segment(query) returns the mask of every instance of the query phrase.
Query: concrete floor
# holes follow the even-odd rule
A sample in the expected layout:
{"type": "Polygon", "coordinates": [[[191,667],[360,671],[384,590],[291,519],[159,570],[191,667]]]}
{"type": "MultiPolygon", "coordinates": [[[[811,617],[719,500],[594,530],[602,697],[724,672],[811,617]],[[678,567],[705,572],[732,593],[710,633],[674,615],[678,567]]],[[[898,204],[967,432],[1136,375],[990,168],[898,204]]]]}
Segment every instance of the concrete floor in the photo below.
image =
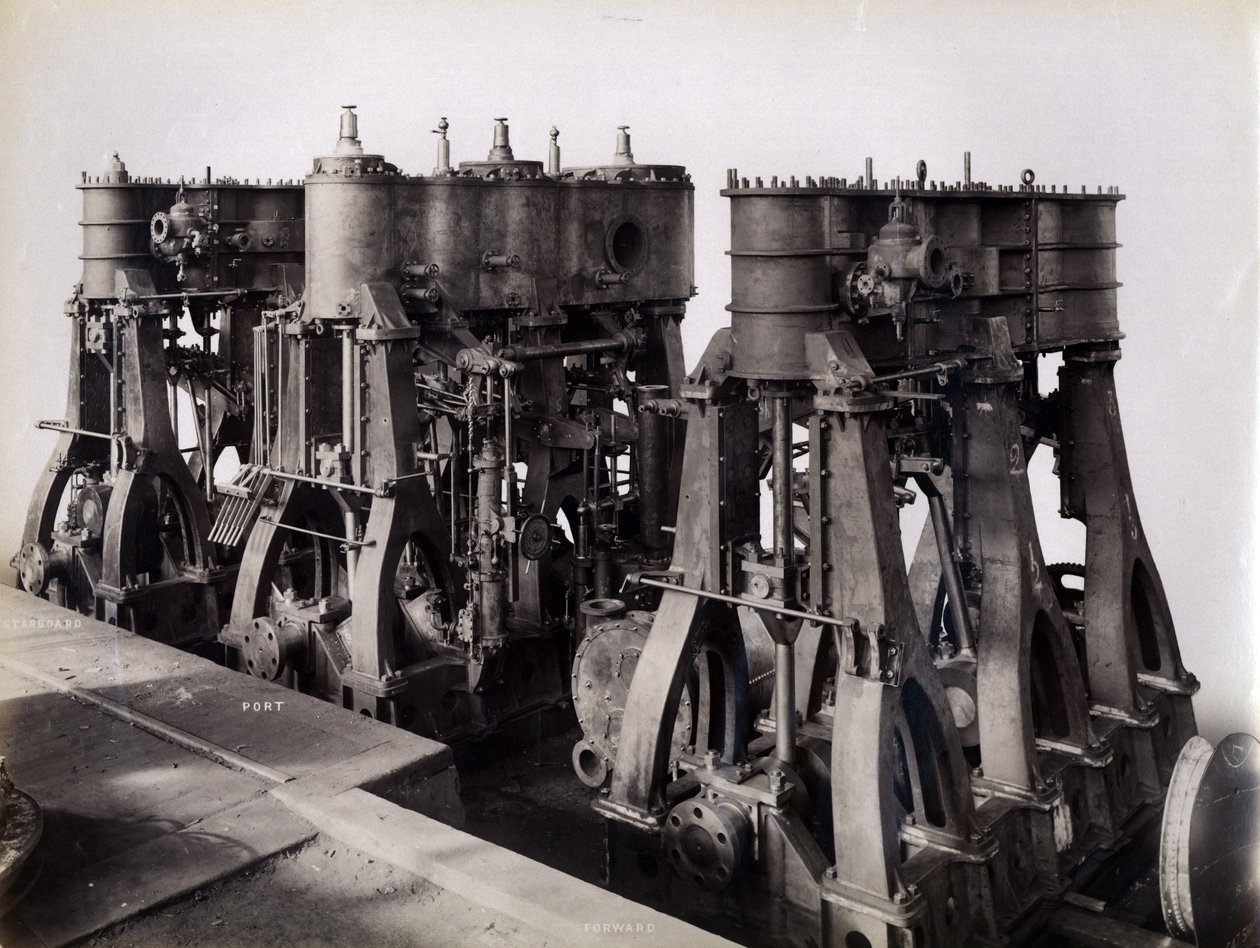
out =
{"type": "Polygon", "coordinates": [[[321,834],[297,850],[278,855],[230,879],[208,887],[133,920],[117,924],[91,937],[87,944],[96,948],[145,948],[156,945],[196,948],[233,948],[251,946],[309,946],[370,945],[376,948],[404,948],[408,946],[542,946],[558,944],[532,927],[455,894],[419,877],[321,834]]]}
{"type": "MultiPolygon", "coordinates": [[[[15,784],[41,804],[46,829],[30,865],[40,870],[24,898],[0,922],[0,945],[45,946],[84,942],[127,945],[458,944],[725,944],[710,934],[623,898],[535,860],[456,828],[464,820],[453,756],[446,746],[63,610],[17,591],[0,586],[0,748],[15,784]]],[[[581,871],[589,878],[595,849],[581,871]]]]}

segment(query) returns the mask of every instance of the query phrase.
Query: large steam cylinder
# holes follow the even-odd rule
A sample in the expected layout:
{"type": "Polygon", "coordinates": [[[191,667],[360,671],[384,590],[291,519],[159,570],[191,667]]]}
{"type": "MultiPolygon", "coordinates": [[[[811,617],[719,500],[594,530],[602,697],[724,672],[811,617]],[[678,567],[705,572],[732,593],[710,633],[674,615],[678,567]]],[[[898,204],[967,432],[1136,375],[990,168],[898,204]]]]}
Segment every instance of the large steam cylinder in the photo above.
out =
{"type": "Polygon", "coordinates": [[[732,313],[733,362],[731,375],[759,379],[793,379],[807,376],[804,339],[806,333],[828,329],[834,306],[829,258],[835,252],[829,248],[825,197],[754,193],[736,190],[723,193],[731,197],[732,223],[731,251],[732,301],[726,308],[732,313]]]}
{"type": "Polygon", "coordinates": [[[397,251],[403,261],[439,266],[441,293],[471,309],[503,309],[510,294],[525,300],[531,296],[534,275],[555,273],[556,187],[546,180],[508,181],[467,177],[411,180],[398,187],[394,209],[394,228],[401,238],[397,251]],[[487,253],[517,258],[515,266],[489,267],[484,260],[487,253]]]}
{"type": "Polygon", "coordinates": [[[364,282],[395,281],[394,262],[396,258],[392,225],[393,179],[385,176],[343,177],[339,175],[313,174],[305,180],[306,204],[306,271],[308,312],[320,319],[338,318],[338,304],[349,302],[349,297],[364,282]]]}
{"type": "Polygon", "coordinates": [[[83,214],[80,222],[83,238],[82,271],[83,297],[91,299],[107,299],[115,296],[116,274],[122,269],[144,269],[152,272],[160,287],[169,268],[160,267],[150,250],[150,222],[155,212],[169,208],[174,200],[177,188],[173,186],[140,186],[127,183],[124,170],[122,182],[83,183],[79,187],[83,195],[83,214]]]}

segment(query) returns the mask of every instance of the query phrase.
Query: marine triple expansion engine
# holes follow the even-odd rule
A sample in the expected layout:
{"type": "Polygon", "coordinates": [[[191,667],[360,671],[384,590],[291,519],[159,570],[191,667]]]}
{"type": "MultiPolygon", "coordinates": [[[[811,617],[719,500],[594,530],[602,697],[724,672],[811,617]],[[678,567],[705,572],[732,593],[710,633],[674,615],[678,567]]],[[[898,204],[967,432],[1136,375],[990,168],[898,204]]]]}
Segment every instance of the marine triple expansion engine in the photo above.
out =
{"type": "Polygon", "coordinates": [[[731,316],[688,374],[679,329],[693,287],[692,185],[682,166],[637,163],[622,127],[609,164],[563,169],[553,128],[546,163],[515,158],[506,119],[497,119],[487,160],[452,164],[443,118],[432,173],[411,175],[363,148],[350,106],[335,146],[302,182],[134,178],[117,157],[103,178],[84,178],[84,275],[65,309],[73,324],[66,418],[38,423],[59,433],[13,562],[30,593],[444,741],[487,733],[508,719],[571,700],[580,731],[572,761],[607,823],[610,883],[618,890],[752,943],[830,945],[1164,944],[1154,927],[1206,944],[1251,944],[1258,929],[1255,809],[1260,747],[1240,733],[1214,747],[1196,736],[1193,693],[1130,481],[1117,403],[1116,190],[982,182],[929,180],[923,163],[906,179],[809,177],[750,181],[731,171],[731,316]],[[1084,563],[1045,563],[1027,473],[1034,452],[1053,452],[1063,516],[1084,525],[1084,563]],[[925,505],[926,523],[909,567],[901,547],[901,510],[925,505]],[[1158,847],[1158,886],[1131,885],[1158,847]],[[1038,372],[1043,356],[1059,361],[1057,381],[1038,372]]]}
{"type": "Polygon", "coordinates": [[[609,820],[612,885],[749,942],[836,945],[1164,944],[1134,921],[1161,917],[1155,885],[1136,895],[1125,890],[1155,849],[1165,797],[1159,895],[1169,930],[1207,944],[1243,944],[1259,935],[1255,804],[1260,746],[1248,735],[1231,735],[1215,750],[1196,735],[1191,699],[1199,683],[1182,665],[1172,619],[1139,517],[1126,460],[1114,380],[1122,336],[1116,317],[1116,191],[1038,185],[1030,169],[1011,187],[971,180],[968,155],[962,182],[929,181],[922,161],[914,177],[877,182],[870,159],[861,178],[747,179],[729,172],[732,280],[729,327],[718,331],[674,398],[640,408],[687,419],[671,565],[631,575],[626,590],[656,592],[657,605],[590,625],[575,658],[574,698],[587,741],[574,755],[580,777],[603,788],[595,808],[609,820]],[[1034,451],[1054,451],[1063,515],[1084,524],[1085,563],[1048,565],[1042,555],[1027,472],[1034,451]],[[898,511],[917,497],[930,511],[911,566],[905,566],[898,511]],[[1061,362],[1057,382],[1039,379],[1039,359],[1054,352],[1061,362]],[[1086,924],[1070,913],[1088,905],[1086,924]]]}

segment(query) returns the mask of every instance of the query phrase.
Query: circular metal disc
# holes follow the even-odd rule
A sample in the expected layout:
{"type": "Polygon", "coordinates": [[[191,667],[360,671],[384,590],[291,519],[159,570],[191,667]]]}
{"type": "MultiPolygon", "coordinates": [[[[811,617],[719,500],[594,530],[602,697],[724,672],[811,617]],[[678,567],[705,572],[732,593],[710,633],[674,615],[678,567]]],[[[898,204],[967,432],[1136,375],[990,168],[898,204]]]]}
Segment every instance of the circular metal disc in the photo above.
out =
{"type": "Polygon", "coordinates": [[[1195,736],[1182,748],[1171,780],[1162,823],[1160,859],[1160,896],[1166,924],[1173,935],[1194,937],[1199,946],[1248,946],[1260,944],[1260,741],[1248,734],[1234,733],[1223,739],[1215,748],[1204,739],[1195,736]]]}
{"type": "Polygon", "coordinates": [[[20,893],[13,891],[20,881],[22,868],[34,850],[42,834],[43,818],[39,807],[29,795],[13,788],[6,794],[0,806],[4,812],[3,824],[0,828],[0,915],[6,910],[20,893]]]}
{"type": "Polygon", "coordinates": [[[675,805],[664,826],[663,844],[669,863],[683,877],[712,892],[721,892],[740,868],[743,857],[743,841],[746,825],[742,812],[731,804],[715,805],[698,796],[675,805]]]}
{"type": "Polygon", "coordinates": [[[50,559],[47,551],[40,543],[36,542],[23,546],[19,559],[19,568],[24,588],[29,592],[35,595],[41,595],[47,587],[47,581],[50,568],[50,559]]]}
{"type": "Polygon", "coordinates": [[[527,559],[534,561],[540,560],[551,551],[551,540],[552,536],[551,521],[546,516],[539,514],[534,514],[525,519],[520,529],[518,542],[522,553],[527,559]]]}

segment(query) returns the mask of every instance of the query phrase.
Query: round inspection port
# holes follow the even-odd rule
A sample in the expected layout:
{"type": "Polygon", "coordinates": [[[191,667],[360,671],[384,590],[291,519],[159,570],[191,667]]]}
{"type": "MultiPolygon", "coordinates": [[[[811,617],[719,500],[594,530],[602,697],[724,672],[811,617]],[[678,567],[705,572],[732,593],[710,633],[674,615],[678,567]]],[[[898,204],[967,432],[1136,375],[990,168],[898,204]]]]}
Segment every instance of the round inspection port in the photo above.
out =
{"type": "Polygon", "coordinates": [[[930,236],[926,240],[922,249],[922,257],[919,278],[928,286],[932,288],[939,288],[947,281],[948,271],[945,249],[935,236],[930,236]]]}
{"type": "Polygon", "coordinates": [[[638,218],[631,216],[624,216],[613,221],[607,231],[605,245],[607,259],[614,270],[620,273],[636,273],[644,267],[647,255],[647,237],[645,228],[638,218]]]}

